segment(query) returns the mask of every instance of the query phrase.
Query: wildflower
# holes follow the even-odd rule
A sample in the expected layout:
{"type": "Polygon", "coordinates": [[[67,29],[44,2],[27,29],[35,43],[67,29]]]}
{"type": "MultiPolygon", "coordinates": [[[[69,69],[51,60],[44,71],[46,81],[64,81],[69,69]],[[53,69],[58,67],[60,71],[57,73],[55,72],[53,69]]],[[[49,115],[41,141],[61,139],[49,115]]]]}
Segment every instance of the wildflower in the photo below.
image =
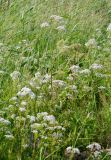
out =
{"type": "Polygon", "coordinates": [[[46,136],[41,136],[41,138],[46,140],[47,139],[49,138],[46,136]]]}
{"type": "Polygon", "coordinates": [[[46,112],[39,112],[41,113],[37,113],[37,118],[40,118],[48,115],[48,113],[46,112]]]}
{"type": "Polygon", "coordinates": [[[31,123],[35,122],[36,118],[37,117],[33,116],[27,115],[27,118],[29,118],[31,123]]]}
{"type": "Polygon", "coordinates": [[[21,74],[19,73],[21,72],[15,71],[14,72],[10,74],[10,75],[12,79],[13,80],[17,80],[21,74]]]}
{"type": "Polygon", "coordinates": [[[43,117],[44,121],[48,121],[50,124],[54,124],[55,122],[55,117],[52,115],[47,115],[43,117]]]}
{"type": "Polygon", "coordinates": [[[65,128],[61,126],[55,126],[54,129],[65,131],[65,128]]]}
{"type": "Polygon", "coordinates": [[[66,156],[74,155],[75,154],[80,155],[80,150],[78,148],[74,148],[70,146],[66,148],[65,153],[66,156]]]}
{"type": "Polygon", "coordinates": [[[70,69],[72,73],[78,73],[80,69],[81,68],[77,65],[74,65],[70,67],[70,69]]]}
{"type": "Polygon", "coordinates": [[[59,87],[65,87],[66,85],[66,83],[64,81],[60,80],[53,80],[52,82],[54,86],[59,87]]]}
{"type": "Polygon", "coordinates": [[[18,116],[17,115],[16,120],[19,121],[25,122],[27,120],[25,119],[27,118],[18,116]]]}
{"type": "Polygon", "coordinates": [[[85,70],[81,70],[79,73],[84,75],[88,75],[92,72],[88,69],[83,69],[85,70]]]}
{"type": "Polygon", "coordinates": [[[46,74],[43,78],[42,83],[46,83],[50,82],[51,78],[51,75],[46,74]]]}
{"type": "Polygon", "coordinates": [[[52,15],[50,18],[58,22],[64,19],[63,18],[63,17],[56,15],[52,15]]]}
{"type": "Polygon", "coordinates": [[[79,155],[80,154],[80,150],[77,148],[73,148],[73,152],[74,154],[78,154],[79,155]]]}
{"type": "Polygon", "coordinates": [[[104,67],[100,64],[95,63],[91,65],[90,68],[91,69],[95,70],[102,69],[104,67]]]}
{"type": "Polygon", "coordinates": [[[5,119],[1,117],[0,118],[0,123],[6,125],[10,125],[12,123],[10,121],[5,119]]]}
{"type": "Polygon", "coordinates": [[[45,28],[50,26],[48,22],[45,22],[40,25],[42,27],[40,28],[45,28]]]}
{"type": "Polygon", "coordinates": [[[85,46],[89,48],[97,48],[97,43],[95,39],[90,39],[86,44],[85,42],[85,46]]]}
{"type": "Polygon", "coordinates": [[[12,135],[5,135],[5,138],[10,140],[14,139],[14,136],[12,135]]]}
{"type": "Polygon", "coordinates": [[[110,23],[107,28],[107,31],[110,32],[111,32],[111,23],[110,23]]]}
{"type": "Polygon", "coordinates": [[[66,148],[65,153],[66,154],[70,154],[71,153],[73,148],[70,146],[66,148]]]}
{"type": "Polygon", "coordinates": [[[94,151],[100,151],[101,149],[101,145],[95,142],[96,143],[93,143],[87,146],[86,148],[93,152],[94,151]]]}
{"type": "Polygon", "coordinates": [[[27,110],[23,107],[21,107],[19,108],[20,112],[25,112],[27,110]]]}
{"type": "Polygon", "coordinates": [[[95,76],[101,78],[106,78],[108,75],[100,73],[96,73],[95,76]]]}
{"type": "Polygon", "coordinates": [[[35,95],[30,88],[27,88],[26,86],[22,88],[21,91],[18,92],[17,95],[23,97],[29,95],[31,98],[32,99],[36,98],[35,97],[35,95]]]}
{"type": "Polygon", "coordinates": [[[95,151],[94,153],[94,157],[97,158],[101,155],[101,152],[99,151],[95,151]]]}
{"type": "Polygon", "coordinates": [[[41,72],[37,72],[36,74],[35,72],[35,78],[37,79],[41,79],[42,77],[40,73],[41,72]]]}
{"type": "Polygon", "coordinates": [[[84,91],[88,92],[92,90],[92,87],[86,86],[84,86],[83,89],[84,91]]]}
{"type": "Polygon", "coordinates": [[[67,77],[67,80],[72,81],[75,79],[70,75],[67,77]]]}
{"type": "MultiPolygon", "coordinates": [[[[5,72],[1,70],[0,69],[0,73],[2,76],[5,72]]],[[[0,61],[0,63],[1,63],[1,62],[0,61]]]]}
{"type": "Polygon", "coordinates": [[[70,85],[69,87],[72,91],[77,92],[77,86],[75,85],[70,85]]]}
{"type": "Polygon", "coordinates": [[[36,130],[32,130],[33,135],[34,134],[38,134],[38,131],[36,130]]]}
{"type": "Polygon", "coordinates": [[[103,86],[99,86],[98,89],[101,90],[105,90],[107,88],[103,86]]]}
{"type": "Polygon", "coordinates": [[[17,114],[12,114],[11,117],[13,119],[15,119],[16,115],[17,114]]]}
{"type": "Polygon", "coordinates": [[[27,102],[26,101],[22,101],[21,104],[22,106],[26,106],[27,104],[27,102]]]}
{"type": "Polygon", "coordinates": [[[13,97],[9,100],[12,101],[17,101],[19,99],[17,97],[13,97]]]}
{"type": "Polygon", "coordinates": [[[24,149],[28,147],[30,145],[27,144],[25,144],[21,146],[24,148],[24,149]]]}
{"type": "Polygon", "coordinates": [[[66,31],[65,26],[58,26],[56,29],[59,31],[66,31]]]}
{"type": "Polygon", "coordinates": [[[32,131],[33,130],[35,129],[39,129],[43,126],[41,124],[37,123],[33,123],[31,126],[32,131]]]}
{"type": "Polygon", "coordinates": [[[55,127],[47,127],[46,130],[54,131],[55,129],[55,127]]]}
{"type": "Polygon", "coordinates": [[[54,132],[52,135],[52,137],[57,138],[57,139],[63,137],[63,134],[62,133],[58,133],[54,132]]]}

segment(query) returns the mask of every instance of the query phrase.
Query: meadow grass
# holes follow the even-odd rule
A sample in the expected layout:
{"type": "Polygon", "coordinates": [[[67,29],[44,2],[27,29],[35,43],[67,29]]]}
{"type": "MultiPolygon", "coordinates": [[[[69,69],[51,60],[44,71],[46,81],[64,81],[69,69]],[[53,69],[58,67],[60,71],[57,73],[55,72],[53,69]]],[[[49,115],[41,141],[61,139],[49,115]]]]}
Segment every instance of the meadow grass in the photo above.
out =
{"type": "Polygon", "coordinates": [[[0,3],[0,160],[54,160],[77,159],[74,152],[72,150],[67,153],[66,147],[78,148],[81,153],[85,152],[87,159],[111,160],[110,154],[103,152],[111,147],[111,55],[110,51],[111,47],[111,28],[109,25],[111,22],[111,2],[107,0],[68,0],[70,1],[64,0],[24,0],[12,0],[9,5],[7,0],[2,0],[0,3]],[[95,157],[95,151],[86,151],[88,145],[94,142],[98,143],[103,147],[99,152],[99,157],[95,157]]]}

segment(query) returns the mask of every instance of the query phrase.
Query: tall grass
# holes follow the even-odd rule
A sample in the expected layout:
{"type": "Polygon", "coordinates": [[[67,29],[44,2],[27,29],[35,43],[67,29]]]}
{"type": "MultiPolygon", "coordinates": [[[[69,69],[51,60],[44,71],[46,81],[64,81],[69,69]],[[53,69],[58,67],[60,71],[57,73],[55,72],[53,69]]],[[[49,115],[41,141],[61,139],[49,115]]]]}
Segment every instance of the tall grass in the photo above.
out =
{"type": "MultiPolygon", "coordinates": [[[[47,159],[52,160],[62,160],[66,159],[64,152],[67,147],[71,146],[75,148],[79,148],[81,152],[86,151],[86,146],[94,142],[101,144],[103,150],[111,147],[111,124],[111,67],[111,56],[110,52],[111,46],[111,31],[107,31],[107,28],[110,22],[111,16],[111,2],[106,0],[77,0],[55,0],[31,0],[33,1],[27,0],[14,0],[9,3],[6,1],[1,1],[0,12],[0,159],[3,160],[27,160],[43,160],[47,159]],[[52,15],[60,16],[61,20],[55,20],[52,15]],[[20,90],[25,86],[31,90],[26,91],[20,90]],[[89,44],[90,39],[96,40],[96,42],[90,45],[89,44]],[[49,26],[41,27],[44,22],[48,22],[49,26]],[[66,27],[61,30],[56,29],[58,26],[66,27]],[[41,114],[47,114],[41,112],[47,112],[48,116],[41,114]],[[93,67],[94,63],[98,66],[93,67]],[[14,74],[14,71],[19,72],[14,74]]],[[[100,159],[110,159],[110,156],[103,152],[100,159]]],[[[88,154],[89,159],[93,159],[92,154],[88,154]]],[[[69,159],[72,157],[66,157],[69,159]]]]}

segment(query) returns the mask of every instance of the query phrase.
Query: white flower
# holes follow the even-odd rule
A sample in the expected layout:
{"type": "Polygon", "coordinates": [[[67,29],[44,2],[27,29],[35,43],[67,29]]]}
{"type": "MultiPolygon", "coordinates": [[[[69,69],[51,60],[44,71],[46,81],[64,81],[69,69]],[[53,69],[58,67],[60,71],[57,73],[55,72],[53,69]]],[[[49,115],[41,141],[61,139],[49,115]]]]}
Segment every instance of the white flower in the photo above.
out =
{"type": "Polygon", "coordinates": [[[47,121],[51,124],[55,124],[56,121],[54,116],[52,115],[47,115],[43,117],[44,121],[47,121]]]}
{"type": "Polygon", "coordinates": [[[94,157],[97,158],[101,155],[101,152],[99,151],[95,151],[94,153],[94,157]]]}
{"type": "Polygon", "coordinates": [[[70,146],[68,147],[67,147],[65,152],[67,155],[70,154],[78,154],[79,155],[80,154],[80,150],[78,148],[74,148],[70,146]]]}
{"type": "Polygon", "coordinates": [[[59,31],[66,31],[66,30],[65,26],[58,26],[56,29],[59,31]]]}
{"type": "Polygon", "coordinates": [[[89,48],[97,48],[97,43],[95,39],[90,39],[86,44],[85,42],[85,46],[89,48]]]}
{"type": "Polygon", "coordinates": [[[77,86],[73,85],[70,85],[69,88],[74,91],[77,91],[77,86]]]}
{"type": "Polygon", "coordinates": [[[22,106],[26,106],[27,104],[27,102],[26,101],[22,101],[21,104],[22,106]]]}
{"type": "Polygon", "coordinates": [[[51,75],[47,74],[43,77],[42,83],[46,83],[50,82],[51,78],[51,75]]]}
{"type": "Polygon", "coordinates": [[[26,118],[24,117],[17,116],[16,119],[17,121],[21,121],[25,122],[26,120],[26,118]]]}
{"type": "Polygon", "coordinates": [[[41,124],[37,123],[33,123],[31,126],[32,131],[33,130],[35,129],[39,129],[43,126],[41,124]]]}
{"type": "Polygon", "coordinates": [[[65,128],[61,126],[55,126],[54,129],[65,131],[65,128]]]}
{"type": "Polygon", "coordinates": [[[12,135],[5,135],[5,138],[10,140],[14,139],[14,136],[12,135]]]}
{"type": "Polygon", "coordinates": [[[72,151],[73,147],[69,146],[70,147],[67,147],[65,152],[67,153],[65,154],[70,154],[72,151]]]}
{"type": "Polygon", "coordinates": [[[41,79],[42,76],[41,76],[40,72],[36,72],[38,73],[35,73],[35,78],[37,79],[41,79]]]}
{"type": "Polygon", "coordinates": [[[103,86],[99,86],[98,89],[101,90],[105,90],[107,88],[103,86]]]}
{"type": "Polygon", "coordinates": [[[52,15],[50,18],[58,22],[64,19],[63,18],[63,17],[56,15],[52,15]]]}
{"type": "Polygon", "coordinates": [[[4,124],[5,125],[10,125],[12,123],[10,121],[5,119],[1,117],[0,118],[0,123],[4,124]]]}
{"type": "Polygon", "coordinates": [[[83,89],[84,91],[88,92],[92,90],[92,87],[86,86],[84,86],[83,89]]]}
{"type": "Polygon", "coordinates": [[[37,134],[38,134],[38,131],[36,130],[32,130],[32,133],[37,134]]]}
{"type": "MultiPolygon", "coordinates": [[[[5,73],[4,71],[0,70],[0,73],[1,75],[5,73]]],[[[0,62],[1,64],[1,60],[0,62]]]]}
{"type": "Polygon", "coordinates": [[[66,83],[64,81],[60,80],[53,80],[52,82],[54,86],[59,87],[65,87],[66,85],[66,83]]]}
{"type": "Polygon", "coordinates": [[[45,28],[50,26],[48,22],[45,22],[40,25],[42,27],[40,28],[45,28]]]}
{"type": "Polygon", "coordinates": [[[83,69],[85,70],[82,70],[78,73],[85,75],[83,74],[87,75],[91,73],[92,72],[88,69],[83,69]]]}
{"type": "Polygon", "coordinates": [[[46,130],[54,131],[55,129],[55,127],[47,127],[46,130]]]}
{"type": "Polygon", "coordinates": [[[97,69],[102,69],[104,67],[100,64],[95,63],[91,65],[90,68],[90,69],[99,70],[97,69]]]}
{"type": "Polygon", "coordinates": [[[31,123],[35,122],[36,118],[37,117],[33,116],[27,115],[27,118],[29,118],[31,123]]]}
{"type": "Polygon", "coordinates": [[[108,75],[100,73],[96,73],[95,76],[98,77],[102,78],[106,78],[108,75]]]}
{"type": "Polygon", "coordinates": [[[107,28],[107,31],[110,32],[111,32],[111,23],[110,23],[107,28]]]}
{"type": "Polygon", "coordinates": [[[72,73],[78,73],[80,69],[81,68],[77,65],[74,65],[70,67],[70,69],[72,73]]]}
{"type": "Polygon", "coordinates": [[[9,100],[12,101],[17,101],[19,99],[17,97],[13,97],[9,100]]]}
{"type": "Polygon", "coordinates": [[[20,72],[16,71],[14,71],[14,72],[10,74],[10,75],[12,79],[13,80],[17,80],[20,76],[21,75],[20,72]]]}
{"type": "Polygon", "coordinates": [[[41,113],[37,113],[37,118],[40,118],[48,115],[48,113],[46,112],[39,112],[41,113]]]}
{"type": "Polygon", "coordinates": [[[62,133],[58,133],[54,132],[52,135],[52,137],[56,138],[60,138],[64,136],[63,135],[62,133]]]}
{"type": "Polygon", "coordinates": [[[23,148],[26,148],[30,145],[27,144],[22,145],[23,148]]]}
{"type": "Polygon", "coordinates": [[[67,77],[67,80],[72,81],[75,79],[70,75],[67,77]]]}
{"type": "Polygon", "coordinates": [[[12,114],[11,117],[13,120],[16,116],[16,114],[12,114]]]}
{"type": "Polygon", "coordinates": [[[77,148],[73,148],[73,152],[74,154],[78,154],[79,155],[80,154],[80,150],[77,148]]]}
{"type": "Polygon", "coordinates": [[[93,143],[87,146],[86,148],[90,150],[91,151],[100,151],[101,149],[101,145],[95,142],[96,143],[93,143]]]}
{"type": "Polygon", "coordinates": [[[21,107],[19,108],[20,112],[25,112],[27,110],[23,107],[21,107]]]}
{"type": "Polygon", "coordinates": [[[31,89],[25,86],[25,87],[22,88],[21,91],[18,92],[17,95],[23,97],[28,95],[32,98],[30,99],[33,99],[35,98],[35,94],[33,93],[31,89]]]}

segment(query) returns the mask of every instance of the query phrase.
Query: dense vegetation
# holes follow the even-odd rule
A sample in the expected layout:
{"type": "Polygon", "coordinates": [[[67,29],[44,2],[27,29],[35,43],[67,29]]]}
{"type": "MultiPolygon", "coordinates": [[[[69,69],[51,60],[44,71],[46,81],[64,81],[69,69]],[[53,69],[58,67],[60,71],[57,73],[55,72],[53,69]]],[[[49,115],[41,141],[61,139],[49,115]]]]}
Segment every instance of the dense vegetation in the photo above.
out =
{"type": "Polygon", "coordinates": [[[91,159],[110,160],[111,134],[111,2],[107,0],[36,0],[2,0],[0,3],[0,160],[55,160],[76,159],[91,159]]]}

